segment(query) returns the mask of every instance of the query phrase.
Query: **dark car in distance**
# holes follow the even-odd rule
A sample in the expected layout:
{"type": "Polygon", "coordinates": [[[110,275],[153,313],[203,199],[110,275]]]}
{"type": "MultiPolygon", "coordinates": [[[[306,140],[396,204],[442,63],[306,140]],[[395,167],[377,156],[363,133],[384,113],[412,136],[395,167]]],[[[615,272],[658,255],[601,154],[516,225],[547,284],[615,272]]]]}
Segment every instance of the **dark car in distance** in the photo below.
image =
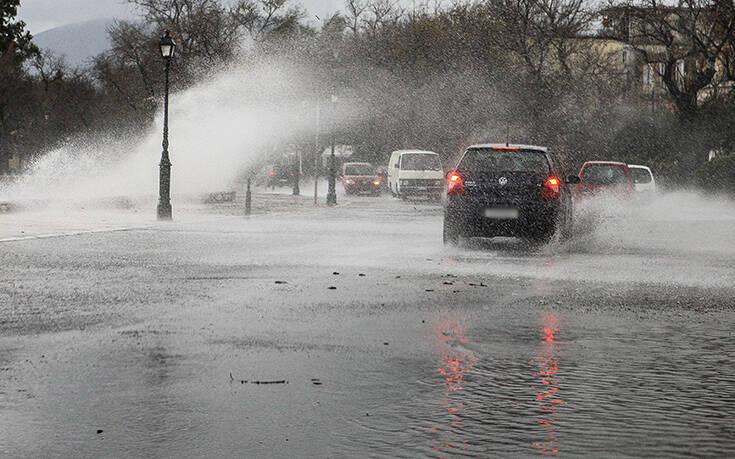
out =
{"type": "Polygon", "coordinates": [[[460,237],[485,237],[506,236],[528,238],[541,241],[549,239],[559,230],[565,237],[571,233],[572,217],[572,194],[569,184],[579,183],[579,177],[572,175],[565,179],[559,162],[548,148],[540,146],[503,144],[481,144],[468,147],[453,169],[446,175],[447,193],[444,208],[443,240],[445,244],[457,245],[460,237]]]}
{"type": "Polygon", "coordinates": [[[276,186],[293,186],[294,172],[293,167],[289,167],[288,163],[282,161],[274,164],[267,165],[265,169],[267,174],[266,183],[266,188],[270,187],[274,190],[276,186]]]}

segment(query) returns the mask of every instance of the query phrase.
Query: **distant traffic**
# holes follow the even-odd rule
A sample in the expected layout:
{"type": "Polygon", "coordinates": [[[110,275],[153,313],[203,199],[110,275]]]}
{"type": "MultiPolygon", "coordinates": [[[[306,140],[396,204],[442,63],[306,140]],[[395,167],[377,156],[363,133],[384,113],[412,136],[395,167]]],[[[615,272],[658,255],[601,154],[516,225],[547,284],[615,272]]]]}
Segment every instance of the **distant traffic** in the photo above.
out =
{"type": "MultiPolygon", "coordinates": [[[[419,149],[405,149],[392,152],[386,165],[375,166],[368,162],[344,162],[337,174],[346,195],[367,195],[377,197],[387,190],[395,198],[405,200],[422,200],[444,203],[443,242],[455,246],[462,238],[508,236],[543,242],[557,236],[563,239],[571,237],[574,230],[574,207],[599,197],[611,198],[623,203],[633,203],[656,192],[656,182],[650,167],[615,161],[586,161],[575,174],[570,174],[562,159],[546,146],[506,144],[475,144],[467,148],[455,163],[445,168],[438,153],[419,149]]],[[[266,187],[290,186],[295,179],[293,166],[275,163],[264,168],[266,187]]]]}

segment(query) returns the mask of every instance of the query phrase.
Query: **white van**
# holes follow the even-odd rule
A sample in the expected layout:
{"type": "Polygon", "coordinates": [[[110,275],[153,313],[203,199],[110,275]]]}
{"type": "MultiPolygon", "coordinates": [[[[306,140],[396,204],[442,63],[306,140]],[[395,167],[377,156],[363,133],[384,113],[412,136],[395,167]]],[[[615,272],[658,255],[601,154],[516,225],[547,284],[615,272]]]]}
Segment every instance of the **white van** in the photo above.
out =
{"type": "Polygon", "coordinates": [[[393,195],[406,199],[413,196],[419,196],[439,200],[442,194],[444,186],[444,174],[439,155],[435,152],[419,150],[398,150],[391,153],[388,168],[388,185],[393,195]]]}

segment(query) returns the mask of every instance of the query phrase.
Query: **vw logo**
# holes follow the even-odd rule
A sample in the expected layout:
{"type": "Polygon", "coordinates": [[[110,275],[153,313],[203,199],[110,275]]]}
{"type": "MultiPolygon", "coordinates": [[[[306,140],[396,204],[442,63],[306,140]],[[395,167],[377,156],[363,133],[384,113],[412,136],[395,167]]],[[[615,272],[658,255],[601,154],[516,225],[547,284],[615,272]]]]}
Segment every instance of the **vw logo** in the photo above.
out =
{"type": "Polygon", "coordinates": [[[498,181],[498,183],[502,186],[506,185],[508,181],[506,177],[500,177],[498,181]]]}

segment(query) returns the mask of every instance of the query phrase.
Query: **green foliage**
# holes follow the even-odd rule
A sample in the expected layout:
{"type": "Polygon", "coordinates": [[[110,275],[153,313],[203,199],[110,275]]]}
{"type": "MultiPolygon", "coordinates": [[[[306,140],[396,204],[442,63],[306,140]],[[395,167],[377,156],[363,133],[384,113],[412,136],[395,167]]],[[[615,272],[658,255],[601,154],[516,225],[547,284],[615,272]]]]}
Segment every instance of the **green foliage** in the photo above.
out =
{"type": "Polygon", "coordinates": [[[24,30],[26,24],[22,21],[13,22],[16,16],[20,0],[0,0],[0,52],[3,56],[11,54],[15,63],[20,63],[32,56],[37,55],[40,50],[31,42],[32,38],[30,33],[24,30]]]}
{"type": "Polygon", "coordinates": [[[721,193],[725,193],[735,195],[735,153],[730,155],[722,156],[708,162],[701,164],[696,170],[694,180],[696,185],[708,192],[721,193]]]}

